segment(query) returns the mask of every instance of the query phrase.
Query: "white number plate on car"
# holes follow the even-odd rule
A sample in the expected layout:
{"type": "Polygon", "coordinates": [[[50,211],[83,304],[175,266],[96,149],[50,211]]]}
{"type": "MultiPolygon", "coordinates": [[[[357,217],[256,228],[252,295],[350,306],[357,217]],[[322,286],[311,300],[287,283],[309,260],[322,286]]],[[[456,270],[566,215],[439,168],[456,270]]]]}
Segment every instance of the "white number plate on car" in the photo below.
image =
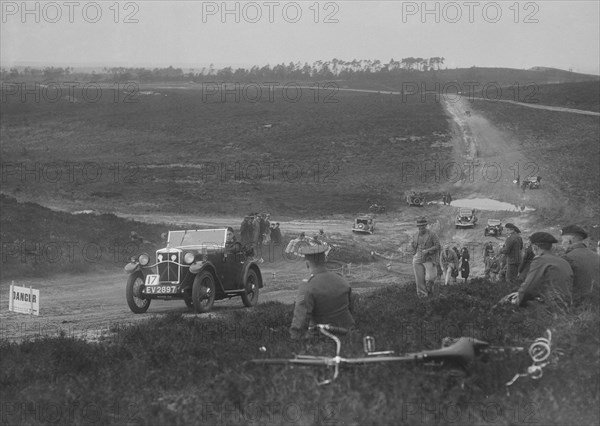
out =
{"type": "Polygon", "coordinates": [[[145,280],[145,285],[148,286],[158,285],[159,283],[159,275],[155,274],[147,274],[145,280]]]}
{"type": "Polygon", "coordinates": [[[177,286],[153,286],[149,287],[145,287],[144,293],[149,294],[172,294],[176,293],[177,286]]]}

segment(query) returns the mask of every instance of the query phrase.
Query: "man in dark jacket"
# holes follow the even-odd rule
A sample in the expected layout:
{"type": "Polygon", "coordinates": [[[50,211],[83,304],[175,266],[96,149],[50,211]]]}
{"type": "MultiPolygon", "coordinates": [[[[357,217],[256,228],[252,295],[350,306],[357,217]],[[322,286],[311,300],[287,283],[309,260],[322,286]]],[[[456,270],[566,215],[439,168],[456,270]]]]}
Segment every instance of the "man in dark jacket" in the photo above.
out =
{"type": "Polygon", "coordinates": [[[290,329],[290,335],[293,340],[298,339],[305,335],[306,329],[318,324],[328,324],[349,329],[355,324],[351,312],[351,288],[347,281],[339,275],[327,270],[325,266],[325,253],[326,247],[322,245],[315,246],[303,246],[298,249],[298,254],[303,255],[310,270],[311,275],[307,282],[301,284],[297,294],[292,322],[290,329]]]}
{"type": "Polygon", "coordinates": [[[566,253],[563,257],[569,263],[573,270],[574,275],[573,288],[573,300],[576,304],[580,303],[589,297],[593,292],[598,290],[600,270],[600,257],[587,247],[584,242],[588,235],[584,229],[576,225],[571,225],[562,229],[561,234],[561,245],[566,249],[566,253]]]}
{"type": "Polygon", "coordinates": [[[572,299],[573,273],[572,269],[567,261],[552,253],[552,244],[558,242],[551,234],[544,232],[536,232],[530,236],[531,243],[535,256],[533,260],[528,274],[525,280],[518,290],[518,297],[514,303],[518,305],[524,305],[526,301],[539,299],[554,311],[568,308],[571,304],[572,299]]]}
{"type": "Polygon", "coordinates": [[[507,266],[506,271],[506,280],[514,284],[518,275],[518,271],[521,260],[521,251],[523,247],[523,242],[520,236],[520,229],[511,223],[506,223],[505,228],[509,231],[509,235],[500,253],[506,254],[506,262],[507,266]]]}

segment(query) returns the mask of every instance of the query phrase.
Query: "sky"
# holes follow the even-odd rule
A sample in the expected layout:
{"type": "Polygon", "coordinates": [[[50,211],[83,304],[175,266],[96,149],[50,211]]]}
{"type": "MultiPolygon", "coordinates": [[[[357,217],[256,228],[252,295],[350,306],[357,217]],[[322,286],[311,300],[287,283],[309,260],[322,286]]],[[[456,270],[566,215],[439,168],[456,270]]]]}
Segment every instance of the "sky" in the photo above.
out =
{"type": "Polygon", "coordinates": [[[241,67],[294,62],[309,63],[336,58],[348,61],[355,59],[378,59],[385,63],[407,57],[444,57],[446,68],[478,67],[504,67],[526,69],[535,66],[552,67],[600,75],[600,2],[596,0],[490,1],[354,1],[243,1],[233,2],[211,1],[87,1],[69,0],[28,2],[0,0],[2,14],[0,33],[0,62],[2,67],[25,65],[82,67],[86,66],[179,67],[184,69],[199,68],[212,63],[219,68],[225,66],[241,67]]]}

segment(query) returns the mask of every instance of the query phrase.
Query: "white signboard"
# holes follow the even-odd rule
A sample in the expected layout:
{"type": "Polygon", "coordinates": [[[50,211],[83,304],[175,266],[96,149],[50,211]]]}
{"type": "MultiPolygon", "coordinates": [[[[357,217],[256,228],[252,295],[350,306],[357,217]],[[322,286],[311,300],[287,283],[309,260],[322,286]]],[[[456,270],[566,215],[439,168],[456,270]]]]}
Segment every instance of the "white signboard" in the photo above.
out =
{"type": "Polygon", "coordinates": [[[9,306],[9,311],[13,311],[15,312],[35,315],[39,315],[39,308],[40,294],[39,290],[25,287],[15,286],[13,282],[10,287],[9,306]]]}

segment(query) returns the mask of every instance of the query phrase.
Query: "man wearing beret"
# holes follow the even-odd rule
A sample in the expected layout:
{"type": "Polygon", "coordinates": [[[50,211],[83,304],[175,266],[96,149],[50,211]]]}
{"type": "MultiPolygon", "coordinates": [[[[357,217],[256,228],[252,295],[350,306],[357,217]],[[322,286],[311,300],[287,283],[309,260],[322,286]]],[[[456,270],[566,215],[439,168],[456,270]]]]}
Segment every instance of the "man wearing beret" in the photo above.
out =
{"type": "Polygon", "coordinates": [[[520,229],[511,223],[506,223],[505,228],[510,233],[500,253],[506,254],[506,280],[512,283],[515,283],[518,275],[519,266],[521,262],[521,251],[523,247],[523,242],[520,236],[520,229]]]}
{"type": "Polygon", "coordinates": [[[598,289],[599,284],[600,266],[600,258],[583,243],[588,236],[584,229],[576,225],[570,225],[562,229],[561,234],[561,245],[566,249],[566,253],[563,257],[570,265],[574,273],[573,288],[573,300],[575,304],[582,303],[593,291],[598,289]]]}
{"type": "Polygon", "coordinates": [[[573,280],[573,272],[568,262],[560,257],[552,254],[552,244],[558,242],[551,234],[544,232],[536,232],[530,236],[531,243],[535,256],[532,262],[527,276],[525,280],[518,290],[518,296],[514,303],[518,305],[522,305],[529,300],[541,298],[544,303],[555,310],[559,310],[567,308],[571,304],[573,280]]]}
{"type": "Polygon", "coordinates": [[[411,246],[413,257],[413,268],[415,276],[417,294],[420,298],[434,295],[434,286],[437,273],[437,265],[439,262],[439,255],[441,248],[438,236],[427,228],[427,221],[425,217],[420,217],[417,221],[418,232],[412,236],[411,246]]]}
{"type": "Polygon", "coordinates": [[[327,324],[349,329],[355,324],[351,312],[351,287],[343,277],[327,270],[325,266],[325,254],[326,248],[323,244],[315,246],[303,246],[298,249],[298,254],[304,255],[307,267],[310,269],[311,275],[307,282],[301,284],[296,297],[293,319],[290,329],[290,337],[295,340],[301,338],[306,332],[308,327],[318,324],[327,324]]]}

